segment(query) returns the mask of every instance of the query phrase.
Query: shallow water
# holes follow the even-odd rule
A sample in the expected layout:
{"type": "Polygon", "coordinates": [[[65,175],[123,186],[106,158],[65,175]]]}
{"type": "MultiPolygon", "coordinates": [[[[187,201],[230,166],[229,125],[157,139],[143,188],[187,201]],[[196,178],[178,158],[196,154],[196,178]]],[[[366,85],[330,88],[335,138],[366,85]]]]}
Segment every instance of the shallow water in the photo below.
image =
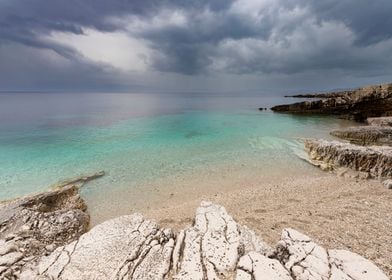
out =
{"type": "MultiPolygon", "coordinates": [[[[7,199],[47,189],[51,185],[61,180],[102,170],[108,173],[105,177],[87,184],[83,189],[83,195],[89,200],[111,196],[111,200],[106,202],[108,208],[120,203],[119,198],[124,199],[124,194],[134,191],[143,192],[144,187],[168,179],[174,184],[182,181],[189,176],[203,176],[204,180],[215,169],[215,175],[230,178],[234,170],[251,168],[265,175],[282,173],[283,169],[290,173],[307,172],[311,168],[295,155],[303,149],[298,137],[316,137],[331,138],[328,134],[330,130],[349,125],[350,122],[329,117],[296,116],[256,110],[260,107],[267,107],[291,101],[280,97],[268,97],[251,95],[227,96],[200,94],[79,94],[20,93],[15,94],[0,94],[0,199],[7,199]]],[[[145,194],[136,199],[148,200],[149,195],[145,194]]],[[[99,210],[100,206],[96,204],[94,209],[99,210]]]]}

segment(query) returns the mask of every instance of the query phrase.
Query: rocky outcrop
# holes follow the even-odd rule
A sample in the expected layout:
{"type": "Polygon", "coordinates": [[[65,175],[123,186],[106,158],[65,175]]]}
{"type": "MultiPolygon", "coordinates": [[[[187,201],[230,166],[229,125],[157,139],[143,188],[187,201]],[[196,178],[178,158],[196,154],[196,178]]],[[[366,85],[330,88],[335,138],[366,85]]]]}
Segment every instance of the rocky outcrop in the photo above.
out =
{"type": "Polygon", "coordinates": [[[327,141],[323,140],[307,139],[305,142],[305,148],[309,155],[310,161],[315,165],[325,170],[337,170],[338,168],[345,167],[357,172],[361,172],[364,178],[370,177],[377,178],[392,178],[392,147],[380,146],[375,146],[365,147],[346,143],[342,143],[335,141],[327,141]]]}
{"type": "Polygon", "coordinates": [[[333,93],[329,95],[324,94],[320,100],[308,101],[285,105],[281,105],[273,107],[270,109],[276,112],[281,112],[315,114],[327,114],[340,115],[360,121],[363,121],[370,117],[392,116],[392,84],[385,84],[383,85],[371,86],[357,89],[352,91],[333,93]]]}
{"type": "Polygon", "coordinates": [[[3,203],[0,207],[0,279],[19,279],[24,272],[35,267],[39,259],[46,254],[50,254],[55,248],[71,242],[77,239],[88,230],[89,216],[86,212],[86,205],[80,197],[78,193],[78,188],[74,186],[68,186],[64,188],[25,198],[3,203]]]}
{"type": "Polygon", "coordinates": [[[392,146],[392,127],[380,126],[375,126],[372,125],[368,126],[364,126],[352,127],[342,130],[336,130],[331,132],[331,135],[347,140],[351,143],[365,146],[374,145],[385,145],[392,146]]]}
{"type": "Polygon", "coordinates": [[[341,250],[327,250],[316,244],[308,237],[292,229],[284,229],[281,240],[275,249],[269,246],[251,230],[235,222],[223,207],[209,202],[202,202],[196,213],[193,225],[175,234],[170,229],[160,229],[155,222],[146,220],[139,214],[124,216],[102,223],[69,244],[58,248],[50,254],[41,258],[38,266],[32,267],[22,275],[26,279],[186,279],[192,279],[285,280],[319,279],[332,280],[388,280],[387,276],[371,262],[353,253],[341,250]]]}

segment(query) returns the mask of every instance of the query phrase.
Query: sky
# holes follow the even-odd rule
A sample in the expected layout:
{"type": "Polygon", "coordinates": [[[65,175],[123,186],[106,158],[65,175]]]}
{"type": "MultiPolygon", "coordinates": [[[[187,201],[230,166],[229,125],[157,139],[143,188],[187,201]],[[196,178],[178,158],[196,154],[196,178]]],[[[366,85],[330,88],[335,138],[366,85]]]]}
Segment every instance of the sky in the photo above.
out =
{"type": "Polygon", "coordinates": [[[392,82],[392,0],[197,0],[0,0],[0,91],[30,90],[35,91],[115,91],[138,92],[148,91],[209,92],[303,92],[355,87],[368,84],[392,82]]]}

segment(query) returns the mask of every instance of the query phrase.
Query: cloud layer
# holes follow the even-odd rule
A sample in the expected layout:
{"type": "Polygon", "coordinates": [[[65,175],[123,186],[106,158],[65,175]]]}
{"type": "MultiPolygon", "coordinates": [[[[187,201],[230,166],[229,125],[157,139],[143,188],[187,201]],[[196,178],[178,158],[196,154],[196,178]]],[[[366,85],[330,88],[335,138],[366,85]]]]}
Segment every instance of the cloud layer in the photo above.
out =
{"type": "Polygon", "coordinates": [[[237,88],[265,88],[278,89],[283,83],[296,89],[318,88],[334,82],[332,87],[350,86],[356,83],[378,82],[390,78],[392,73],[392,0],[347,0],[343,1],[333,0],[318,1],[314,0],[187,0],[149,0],[139,1],[71,0],[67,1],[53,0],[1,0],[0,8],[0,89],[25,89],[114,90],[159,88],[174,89],[208,89],[207,83],[212,90],[233,88],[230,83],[234,83],[237,88]],[[172,85],[173,80],[178,86],[172,85]]]}

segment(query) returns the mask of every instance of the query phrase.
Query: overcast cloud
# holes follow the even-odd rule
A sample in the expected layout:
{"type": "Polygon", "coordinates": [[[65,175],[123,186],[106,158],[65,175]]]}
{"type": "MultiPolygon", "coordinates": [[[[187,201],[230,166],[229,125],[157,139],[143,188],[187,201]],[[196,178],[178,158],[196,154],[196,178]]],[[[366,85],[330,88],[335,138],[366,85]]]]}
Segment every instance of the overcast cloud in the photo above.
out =
{"type": "Polygon", "coordinates": [[[0,0],[0,90],[70,90],[141,91],[156,90],[199,91],[231,91],[251,90],[284,92],[358,86],[362,84],[392,81],[392,1],[388,0],[211,0],[114,0],[110,1],[104,0],[0,0]]]}

